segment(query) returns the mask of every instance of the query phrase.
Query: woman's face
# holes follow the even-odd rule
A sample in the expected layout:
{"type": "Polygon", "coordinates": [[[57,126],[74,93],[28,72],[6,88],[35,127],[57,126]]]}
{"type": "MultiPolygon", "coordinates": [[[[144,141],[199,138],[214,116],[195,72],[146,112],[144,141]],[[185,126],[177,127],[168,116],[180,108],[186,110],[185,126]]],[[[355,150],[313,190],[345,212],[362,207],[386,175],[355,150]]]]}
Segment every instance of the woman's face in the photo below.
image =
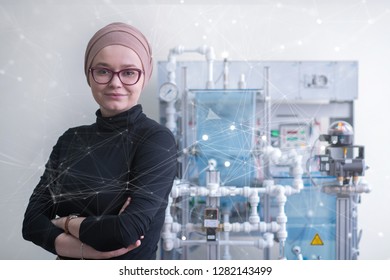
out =
{"type": "MultiPolygon", "coordinates": [[[[122,83],[117,74],[114,74],[111,81],[106,84],[99,84],[94,81],[91,71],[89,73],[89,79],[93,96],[96,102],[99,104],[102,116],[107,117],[113,116],[125,111],[136,105],[139,99],[141,91],[143,87],[144,79],[144,74],[142,73],[138,82],[133,85],[126,85],[122,83]]],[[[136,68],[143,70],[142,64],[140,58],[132,49],[119,45],[111,45],[104,48],[98,52],[92,62],[92,68],[102,68],[117,72],[123,70],[123,69],[136,68]]]]}

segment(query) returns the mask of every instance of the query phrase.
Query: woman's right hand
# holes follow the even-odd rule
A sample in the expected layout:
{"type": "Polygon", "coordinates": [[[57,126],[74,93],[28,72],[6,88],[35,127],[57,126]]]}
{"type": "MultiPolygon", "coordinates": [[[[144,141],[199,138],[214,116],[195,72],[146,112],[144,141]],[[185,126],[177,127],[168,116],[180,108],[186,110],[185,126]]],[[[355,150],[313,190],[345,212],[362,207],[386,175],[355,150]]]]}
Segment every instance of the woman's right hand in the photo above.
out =
{"type": "Polygon", "coordinates": [[[141,245],[141,240],[138,240],[133,244],[125,248],[121,248],[116,250],[108,251],[99,251],[88,245],[83,243],[78,239],[73,236],[68,234],[62,233],[56,238],[55,243],[56,252],[60,256],[78,259],[108,259],[117,257],[127,253],[130,251],[135,249],[141,245]]]}
{"type": "MultiPolygon", "coordinates": [[[[116,250],[105,252],[96,251],[99,253],[99,259],[108,259],[117,257],[127,253],[132,250],[135,249],[141,245],[141,240],[137,240],[134,244],[132,244],[126,248],[121,248],[116,250]]],[[[91,249],[97,251],[91,247],[90,247],[91,249]]],[[[89,258],[86,256],[84,256],[84,258],[89,258]]]]}
{"type": "MultiPolygon", "coordinates": [[[[125,248],[122,248],[110,251],[99,251],[90,246],[86,244],[82,244],[80,240],[76,237],[70,234],[61,233],[56,239],[55,242],[55,247],[58,255],[60,256],[74,258],[97,259],[108,259],[117,257],[127,253],[132,250],[136,249],[141,245],[141,241],[145,236],[141,236],[139,240],[125,248]]],[[[118,214],[118,215],[122,214],[131,202],[131,198],[128,197],[118,214]]],[[[52,222],[55,224],[58,222],[56,220],[52,222]]]]}

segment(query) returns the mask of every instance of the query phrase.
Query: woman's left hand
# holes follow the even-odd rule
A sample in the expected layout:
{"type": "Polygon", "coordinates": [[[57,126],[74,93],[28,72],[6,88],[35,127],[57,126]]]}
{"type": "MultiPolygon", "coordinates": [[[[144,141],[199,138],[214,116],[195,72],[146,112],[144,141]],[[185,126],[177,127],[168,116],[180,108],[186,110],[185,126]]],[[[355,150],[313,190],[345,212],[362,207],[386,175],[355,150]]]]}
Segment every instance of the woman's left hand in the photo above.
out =
{"type": "Polygon", "coordinates": [[[120,214],[124,212],[127,207],[130,203],[131,201],[131,197],[128,197],[121,209],[118,214],[120,215],[120,214]]]}
{"type": "Polygon", "coordinates": [[[55,226],[64,230],[65,228],[65,222],[67,217],[61,217],[53,219],[51,221],[55,226]]]}

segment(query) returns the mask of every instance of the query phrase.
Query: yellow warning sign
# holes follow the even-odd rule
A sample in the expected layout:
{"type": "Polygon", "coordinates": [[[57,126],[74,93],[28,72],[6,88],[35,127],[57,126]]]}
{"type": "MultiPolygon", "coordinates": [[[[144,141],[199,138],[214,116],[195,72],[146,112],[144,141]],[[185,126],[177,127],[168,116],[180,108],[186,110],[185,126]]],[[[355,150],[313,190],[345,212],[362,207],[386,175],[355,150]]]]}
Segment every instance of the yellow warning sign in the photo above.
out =
{"type": "Polygon", "coordinates": [[[312,247],[313,246],[320,246],[324,245],[324,244],[318,233],[317,232],[311,242],[312,247]]]}

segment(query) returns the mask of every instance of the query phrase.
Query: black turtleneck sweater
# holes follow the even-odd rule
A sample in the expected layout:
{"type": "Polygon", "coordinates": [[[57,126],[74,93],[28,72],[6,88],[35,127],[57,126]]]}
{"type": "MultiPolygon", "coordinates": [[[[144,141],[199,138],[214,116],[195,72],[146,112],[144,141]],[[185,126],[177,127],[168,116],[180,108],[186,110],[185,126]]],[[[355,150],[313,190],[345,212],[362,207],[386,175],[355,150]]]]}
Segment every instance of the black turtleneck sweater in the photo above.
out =
{"type": "Polygon", "coordinates": [[[118,259],[155,259],[168,198],[176,172],[176,143],[172,134],[167,128],[148,118],[142,111],[141,105],[137,105],[127,111],[113,117],[105,118],[97,111],[97,120],[95,124],[68,129],[59,139],[51,154],[44,173],[30,198],[23,223],[23,237],[32,242],[55,254],[54,240],[64,231],[52,225],[51,220],[57,216],[63,217],[75,213],[87,218],[82,222],[80,229],[80,240],[100,251],[108,251],[128,246],[143,236],[142,245],[122,256],[118,259]],[[131,196],[131,203],[122,214],[117,215],[127,198],[131,196]]]}

